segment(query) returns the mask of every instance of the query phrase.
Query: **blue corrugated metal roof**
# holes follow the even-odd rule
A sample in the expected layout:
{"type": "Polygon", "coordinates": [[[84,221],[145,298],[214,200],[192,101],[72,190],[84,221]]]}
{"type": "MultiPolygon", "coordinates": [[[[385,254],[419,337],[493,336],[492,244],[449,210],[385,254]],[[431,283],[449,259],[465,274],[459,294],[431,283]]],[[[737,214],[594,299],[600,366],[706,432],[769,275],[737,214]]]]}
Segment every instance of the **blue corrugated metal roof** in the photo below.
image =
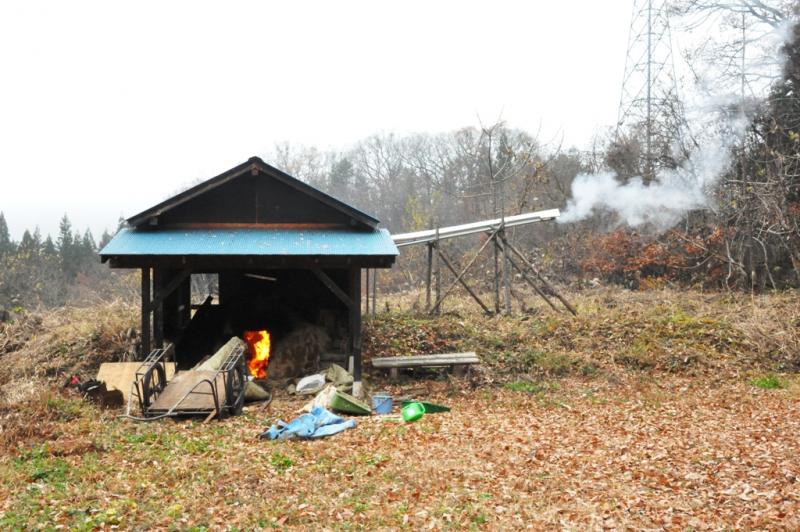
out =
{"type": "Polygon", "coordinates": [[[122,229],[99,253],[103,256],[126,255],[280,255],[305,256],[348,255],[395,256],[399,252],[387,230],[361,231],[326,229],[247,228],[243,229],[166,229],[146,230],[122,229]]]}

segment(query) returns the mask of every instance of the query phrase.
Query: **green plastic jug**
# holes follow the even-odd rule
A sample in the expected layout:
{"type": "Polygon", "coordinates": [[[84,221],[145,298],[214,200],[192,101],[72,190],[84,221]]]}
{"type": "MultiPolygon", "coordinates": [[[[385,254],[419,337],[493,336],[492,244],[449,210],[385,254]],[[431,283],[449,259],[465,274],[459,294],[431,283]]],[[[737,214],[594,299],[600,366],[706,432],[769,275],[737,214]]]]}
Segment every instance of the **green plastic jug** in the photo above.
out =
{"type": "Polygon", "coordinates": [[[419,402],[410,402],[404,406],[401,410],[401,414],[403,418],[406,422],[411,422],[415,421],[419,419],[424,415],[425,411],[424,406],[419,402]]]}

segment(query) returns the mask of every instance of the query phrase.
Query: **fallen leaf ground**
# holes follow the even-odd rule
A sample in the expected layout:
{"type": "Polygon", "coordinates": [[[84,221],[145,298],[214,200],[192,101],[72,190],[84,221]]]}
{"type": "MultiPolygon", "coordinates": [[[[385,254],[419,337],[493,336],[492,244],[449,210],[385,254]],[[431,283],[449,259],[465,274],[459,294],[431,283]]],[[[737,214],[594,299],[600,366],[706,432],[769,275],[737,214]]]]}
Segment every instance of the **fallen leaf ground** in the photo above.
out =
{"type": "Polygon", "coordinates": [[[282,396],[266,409],[252,407],[240,418],[207,424],[189,421],[134,424],[74,400],[51,396],[41,408],[60,421],[48,442],[24,446],[18,454],[0,457],[0,523],[4,529],[64,526],[71,528],[146,528],[245,529],[278,527],[308,529],[492,529],[545,528],[790,529],[800,527],[800,385],[794,380],[775,390],[764,390],[742,382],[699,383],[696,379],[632,377],[619,382],[565,378],[529,392],[498,388],[472,390],[459,384],[429,383],[425,396],[454,407],[450,413],[424,416],[418,423],[404,424],[395,417],[361,418],[357,428],[322,441],[265,442],[254,438],[275,417],[289,418],[300,402],[282,396]]]}
{"type": "Polygon", "coordinates": [[[31,316],[0,331],[0,529],[270,529],[604,529],[800,529],[800,377],[795,372],[800,365],[800,301],[794,292],[753,297],[691,292],[623,293],[615,290],[571,295],[580,312],[577,319],[536,309],[510,317],[485,318],[453,303],[442,317],[427,319],[399,308],[367,321],[365,332],[366,357],[454,350],[477,350],[485,363],[466,380],[444,379],[434,374],[411,376],[399,387],[372,376],[372,390],[387,388],[396,396],[407,393],[451,406],[453,411],[405,425],[397,416],[360,418],[357,428],[321,441],[265,442],[255,436],[278,418],[291,419],[302,401],[278,392],[271,406],[250,405],[242,417],[204,424],[194,421],[134,423],[56,390],[65,372],[81,371],[111,356],[123,356],[134,312],[117,306],[31,316]]]}

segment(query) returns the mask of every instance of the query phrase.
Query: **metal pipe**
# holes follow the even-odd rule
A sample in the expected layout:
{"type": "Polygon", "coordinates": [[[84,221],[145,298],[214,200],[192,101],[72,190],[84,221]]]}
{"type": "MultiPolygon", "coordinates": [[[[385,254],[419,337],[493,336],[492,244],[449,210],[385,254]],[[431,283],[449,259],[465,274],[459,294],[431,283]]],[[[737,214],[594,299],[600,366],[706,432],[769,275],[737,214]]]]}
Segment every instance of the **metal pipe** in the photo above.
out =
{"type": "Polygon", "coordinates": [[[533,212],[459,225],[430,230],[426,230],[392,235],[392,239],[398,247],[428,242],[472,234],[482,233],[497,228],[502,224],[506,227],[513,227],[541,221],[552,220],[560,216],[559,208],[541,211],[533,212]]]}

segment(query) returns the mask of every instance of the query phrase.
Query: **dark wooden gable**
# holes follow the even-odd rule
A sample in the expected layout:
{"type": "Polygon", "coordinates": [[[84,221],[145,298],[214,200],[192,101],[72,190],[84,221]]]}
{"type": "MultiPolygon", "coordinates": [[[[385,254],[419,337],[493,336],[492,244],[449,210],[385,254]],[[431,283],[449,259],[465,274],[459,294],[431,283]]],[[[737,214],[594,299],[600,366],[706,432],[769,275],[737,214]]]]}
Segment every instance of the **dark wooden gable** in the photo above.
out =
{"type": "Polygon", "coordinates": [[[268,165],[258,158],[252,158],[247,162],[175,196],[127,220],[134,227],[207,226],[255,226],[279,224],[321,225],[368,229],[374,229],[379,221],[370,216],[268,165]]]}

